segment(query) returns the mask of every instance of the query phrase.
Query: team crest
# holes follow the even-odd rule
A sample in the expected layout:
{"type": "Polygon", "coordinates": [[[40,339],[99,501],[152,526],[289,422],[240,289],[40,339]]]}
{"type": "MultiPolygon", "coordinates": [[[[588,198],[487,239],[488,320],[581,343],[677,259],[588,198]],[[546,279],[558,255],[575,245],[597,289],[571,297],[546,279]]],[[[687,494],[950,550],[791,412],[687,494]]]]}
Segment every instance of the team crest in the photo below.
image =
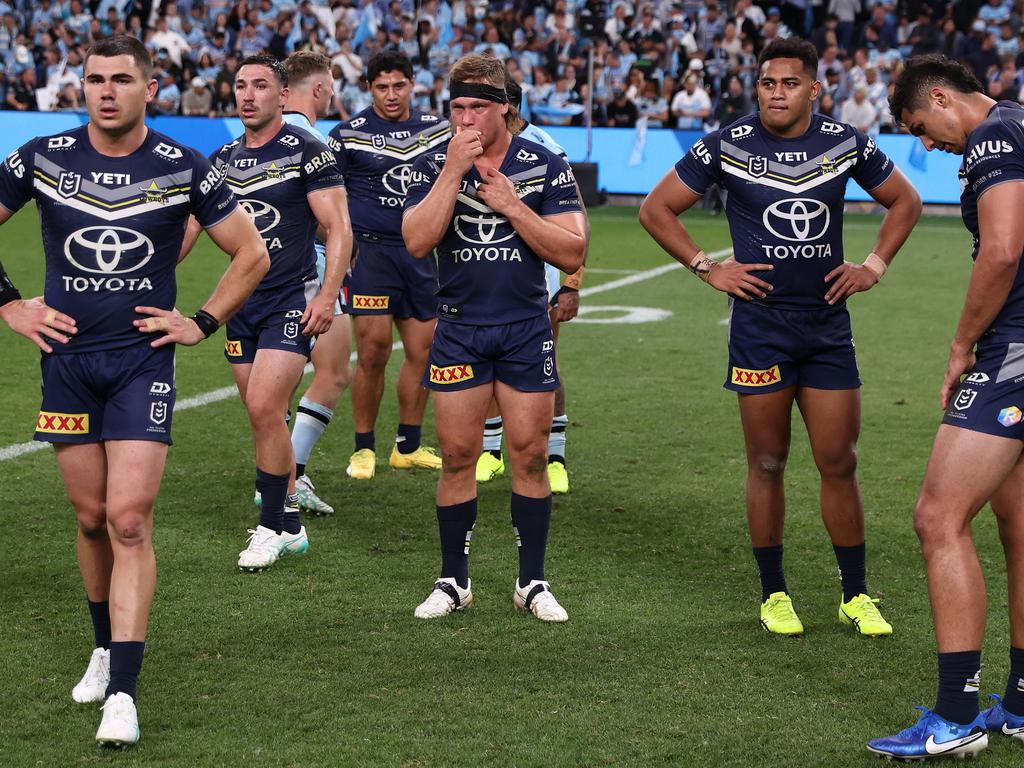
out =
{"type": "Polygon", "coordinates": [[[823,155],[820,160],[816,161],[820,169],[823,174],[832,174],[836,172],[835,162],[827,157],[827,155],[823,155]]]}
{"type": "Polygon", "coordinates": [[[421,147],[426,147],[428,144],[428,140],[427,136],[421,133],[417,135],[417,140],[421,147]]]}
{"type": "Polygon", "coordinates": [[[299,324],[295,322],[286,322],[282,331],[285,338],[294,339],[298,336],[299,330],[299,324]]]}
{"type": "Polygon", "coordinates": [[[157,425],[163,424],[165,422],[167,415],[167,401],[162,401],[160,402],[152,402],[150,410],[150,418],[153,423],[157,425]]]}
{"type": "Polygon", "coordinates": [[[963,388],[957,395],[953,404],[954,408],[959,411],[965,411],[969,409],[976,399],[977,391],[969,388],[963,388]]]}
{"type": "Polygon", "coordinates": [[[768,170],[768,161],[767,157],[751,155],[748,159],[747,169],[749,174],[756,179],[766,175],[768,170]]]}
{"type": "Polygon", "coordinates": [[[281,178],[283,174],[282,170],[278,168],[275,162],[271,162],[270,164],[264,167],[267,179],[277,180],[281,178]]]}
{"type": "Polygon", "coordinates": [[[154,180],[148,186],[143,186],[140,188],[143,193],[146,203],[167,203],[167,190],[159,188],[154,180]]]}
{"type": "Polygon", "coordinates": [[[378,149],[384,149],[386,146],[386,138],[382,135],[378,135],[376,134],[371,136],[371,142],[374,147],[378,149]]]}
{"type": "Polygon", "coordinates": [[[59,178],[58,185],[58,191],[61,196],[65,198],[69,198],[74,196],[80,191],[81,175],[77,173],[69,171],[62,171],[59,178]]]}

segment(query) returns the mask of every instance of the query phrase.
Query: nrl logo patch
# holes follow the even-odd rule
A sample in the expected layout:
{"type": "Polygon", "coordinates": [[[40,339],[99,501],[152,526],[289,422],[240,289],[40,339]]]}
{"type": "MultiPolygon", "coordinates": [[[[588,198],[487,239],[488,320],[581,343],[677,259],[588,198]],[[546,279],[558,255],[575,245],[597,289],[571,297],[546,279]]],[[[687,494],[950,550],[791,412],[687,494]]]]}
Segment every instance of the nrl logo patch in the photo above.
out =
{"type": "Polygon", "coordinates": [[[58,181],[58,191],[61,196],[65,198],[71,198],[80,191],[81,175],[77,173],[69,171],[62,171],[58,181]]]}
{"type": "Polygon", "coordinates": [[[767,157],[759,156],[749,156],[748,161],[747,168],[749,175],[755,178],[759,178],[767,174],[768,170],[768,161],[767,157]]]}
{"type": "Polygon", "coordinates": [[[371,138],[371,142],[374,147],[378,149],[384,149],[386,146],[386,139],[384,136],[374,134],[371,138]]]}

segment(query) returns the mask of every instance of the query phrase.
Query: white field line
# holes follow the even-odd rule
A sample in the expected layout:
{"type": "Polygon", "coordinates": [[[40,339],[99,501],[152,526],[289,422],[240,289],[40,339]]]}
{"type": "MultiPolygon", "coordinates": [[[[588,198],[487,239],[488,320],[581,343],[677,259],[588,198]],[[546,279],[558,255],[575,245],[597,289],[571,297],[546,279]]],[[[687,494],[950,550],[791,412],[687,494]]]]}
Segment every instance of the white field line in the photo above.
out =
{"type": "MultiPolygon", "coordinates": [[[[648,280],[683,266],[675,261],[666,265],[580,290],[580,298],[648,280]]],[[[228,386],[177,401],[174,409],[175,413],[215,403],[236,396],[237,390],[235,386],[228,386]]],[[[16,458],[48,448],[50,444],[43,442],[30,441],[0,448],[0,462],[16,458]]],[[[725,249],[710,254],[710,258],[719,258],[731,253],[733,249],[725,249]]],[[[312,364],[307,364],[304,369],[304,375],[313,371],[312,364]]],[[[391,347],[394,351],[402,348],[402,342],[397,342],[391,347]]],[[[349,362],[354,362],[357,354],[353,351],[349,362]]]]}

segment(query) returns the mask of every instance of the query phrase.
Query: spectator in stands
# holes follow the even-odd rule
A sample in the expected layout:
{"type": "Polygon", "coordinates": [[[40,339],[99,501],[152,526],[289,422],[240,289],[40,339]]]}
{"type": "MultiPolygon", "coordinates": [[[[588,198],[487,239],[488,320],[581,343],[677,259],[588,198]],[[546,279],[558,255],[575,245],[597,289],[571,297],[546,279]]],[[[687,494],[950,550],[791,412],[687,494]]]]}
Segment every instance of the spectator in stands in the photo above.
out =
{"type": "Polygon", "coordinates": [[[637,103],[638,115],[647,119],[648,128],[659,128],[669,126],[670,122],[669,100],[659,91],[659,86],[655,80],[645,82],[643,94],[637,103]]]}
{"type": "Polygon", "coordinates": [[[754,111],[754,106],[750,97],[745,91],[741,80],[737,76],[729,77],[726,91],[720,100],[715,113],[715,119],[720,127],[726,126],[738,119],[754,111]]]}
{"type": "Polygon", "coordinates": [[[993,33],[986,31],[982,38],[980,49],[974,54],[968,57],[967,62],[972,68],[981,83],[987,83],[990,79],[991,71],[1000,67],[1001,60],[996,50],[996,38],[993,33]]]}
{"type": "Polygon", "coordinates": [[[213,104],[213,95],[206,81],[201,76],[196,76],[191,80],[190,87],[181,97],[181,112],[187,116],[207,116],[212,112],[213,104]]]}
{"type": "Polygon", "coordinates": [[[606,107],[607,123],[608,127],[623,127],[630,128],[635,127],[638,116],[638,111],[636,105],[626,97],[625,91],[619,89],[614,92],[613,99],[606,107]]]}
{"type": "Polygon", "coordinates": [[[19,111],[33,111],[38,110],[36,95],[37,80],[35,68],[30,66],[23,69],[9,86],[6,96],[6,105],[11,109],[19,111]]]}
{"type": "Polygon", "coordinates": [[[172,62],[180,69],[183,63],[183,58],[191,52],[191,47],[182,34],[169,28],[167,17],[157,17],[155,30],[146,42],[149,48],[159,50],[166,50],[172,62]]]}
{"type": "Polygon", "coordinates": [[[843,102],[840,114],[841,121],[852,125],[862,132],[872,136],[877,136],[879,132],[879,111],[867,98],[867,90],[866,86],[859,86],[854,92],[853,97],[843,102]]]}
{"type": "Polygon", "coordinates": [[[152,113],[159,115],[173,115],[179,113],[181,93],[174,74],[170,71],[162,71],[154,70],[154,76],[159,85],[155,99],[150,104],[152,113]]]}
{"type": "Polygon", "coordinates": [[[676,121],[676,128],[686,130],[702,130],[704,123],[708,118],[711,112],[711,102],[707,92],[699,86],[696,77],[692,74],[685,77],[683,89],[674,98],[671,105],[671,112],[676,121]]]}

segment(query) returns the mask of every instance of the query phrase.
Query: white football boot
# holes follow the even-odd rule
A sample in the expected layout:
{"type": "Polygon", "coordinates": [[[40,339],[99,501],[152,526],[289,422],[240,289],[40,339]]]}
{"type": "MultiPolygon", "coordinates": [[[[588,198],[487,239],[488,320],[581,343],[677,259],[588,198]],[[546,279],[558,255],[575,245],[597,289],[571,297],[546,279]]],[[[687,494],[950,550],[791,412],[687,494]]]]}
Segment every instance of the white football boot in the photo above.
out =
{"type": "Polygon", "coordinates": [[[250,536],[248,540],[248,546],[239,554],[238,563],[239,569],[249,571],[260,571],[268,568],[274,564],[281,554],[284,543],[281,535],[270,529],[258,525],[256,529],[249,529],[250,536]]]}
{"type": "Polygon", "coordinates": [[[296,493],[298,497],[298,505],[300,510],[317,516],[328,515],[334,514],[334,508],[319,498],[315,492],[314,486],[308,475],[303,475],[295,480],[295,485],[296,493]]]}
{"type": "Polygon", "coordinates": [[[100,725],[96,733],[96,740],[100,745],[119,746],[133,745],[139,741],[140,734],[135,703],[131,696],[122,692],[110,696],[102,707],[103,715],[100,725]]]}
{"type": "Polygon", "coordinates": [[[294,534],[284,531],[280,535],[281,547],[280,552],[280,556],[297,554],[305,554],[309,548],[309,542],[305,526],[301,526],[299,532],[294,534]]]}
{"type": "Polygon", "coordinates": [[[513,596],[513,603],[517,609],[529,612],[542,621],[558,623],[568,621],[568,615],[564,608],[558,603],[550,589],[548,581],[533,580],[524,587],[520,587],[516,578],[513,596]]]}
{"type": "Polygon", "coordinates": [[[104,701],[105,692],[110,679],[110,649],[96,648],[92,653],[86,670],[80,681],[74,687],[71,694],[74,701],[78,703],[91,703],[104,701]]]}
{"type": "Polygon", "coordinates": [[[455,611],[463,611],[472,605],[471,581],[467,581],[467,589],[460,588],[454,578],[440,578],[434,585],[433,589],[425,600],[415,610],[414,614],[416,618],[429,619],[445,616],[455,611]]]}

